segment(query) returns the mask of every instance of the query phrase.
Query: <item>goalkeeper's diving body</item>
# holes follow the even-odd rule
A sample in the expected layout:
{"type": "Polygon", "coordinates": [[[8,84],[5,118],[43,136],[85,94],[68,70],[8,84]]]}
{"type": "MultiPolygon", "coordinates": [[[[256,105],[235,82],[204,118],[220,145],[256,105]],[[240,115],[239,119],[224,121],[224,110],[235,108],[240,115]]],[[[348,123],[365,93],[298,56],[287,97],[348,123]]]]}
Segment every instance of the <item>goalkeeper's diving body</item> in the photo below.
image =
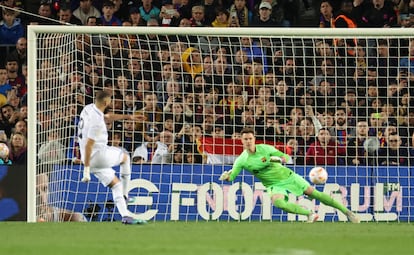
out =
{"type": "Polygon", "coordinates": [[[297,174],[287,167],[282,164],[290,160],[290,156],[278,150],[273,146],[265,144],[256,144],[256,140],[254,130],[250,128],[246,128],[241,131],[241,140],[244,150],[236,160],[231,170],[225,172],[221,175],[220,180],[233,181],[240,172],[244,169],[250,172],[262,182],[271,198],[273,205],[287,212],[307,216],[309,223],[314,222],[318,219],[318,215],[310,210],[304,208],[297,204],[288,202],[287,197],[288,193],[292,193],[297,196],[304,194],[313,199],[318,200],[324,204],[331,206],[339,210],[346,215],[349,221],[356,223],[360,222],[359,217],[343,205],[328,195],[317,190],[312,186],[302,177],[297,174]]]}
{"type": "Polygon", "coordinates": [[[112,121],[124,119],[137,120],[143,120],[145,116],[139,115],[126,115],[120,114],[104,113],[106,109],[111,103],[111,95],[104,91],[98,91],[95,96],[95,102],[84,107],[80,115],[80,119],[78,125],[78,133],[81,157],[84,166],[82,182],[90,182],[90,173],[93,173],[103,185],[111,188],[114,202],[118,210],[122,217],[122,223],[127,224],[145,224],[146,221],[132,217],[127,209],[128,189],[128,184],[131,173],[130,156],[120,148],[108,146],[108,134],[105,120],[112,121]],[[121,180],[116,176],[113,167],[120,164],[120,176],[121,180]]]}

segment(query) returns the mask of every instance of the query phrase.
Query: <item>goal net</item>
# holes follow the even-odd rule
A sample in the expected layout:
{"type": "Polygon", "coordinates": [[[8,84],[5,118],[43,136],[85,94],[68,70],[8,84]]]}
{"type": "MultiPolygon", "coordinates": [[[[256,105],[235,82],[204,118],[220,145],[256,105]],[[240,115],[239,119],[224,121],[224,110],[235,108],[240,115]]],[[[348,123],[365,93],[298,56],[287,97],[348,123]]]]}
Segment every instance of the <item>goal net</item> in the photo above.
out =
{"type": "MultiPolygon", "coordinates": [[[[113,99],[108,111],[125,114],[145,114],[145,122],[119,121],[107,124],[111,145],[122,148],[132,156],[132,179],[130,183],[130,196],[137,198],[127,208],[142,219],[163,221],[174,220],[256,220],[301,221],[304,217],[286,213],[274,207],[264,186],[248,172],[244,170],[232,184],[217,180],[222,172],[231,169],[231,165],[243,149],[240,140],[240,131],[245,127],[255,128],[258,143],[271,144],[292,157],[287,166],[306,178],[311,167],[321,166],[327,169],[329,176],[327,183],[315,187],[329,194],[359,215],[363,221],[414,221],[414,183],[411,171],[413,146],[414,109],[412,103],[414,75],[414,34],[412,29],[275,29],[222,28],[98,27],[48,26],[29,26],[28,34],[29,60],[29,149],[28,186],[29,190],[28,221],[115,221],[120,219],[113,202],[110,190],[100,185],[94,177],[89,184],[80,183],[82,168],[77,141],[76,128],[80,112],[85,105],[93,102],[95,91],[108,90],[113,99]]],[[[344,221],[347,217],[336,210],[303,197],[288,195],[288,200],[318,212],[323,221],[344,221]]]]}

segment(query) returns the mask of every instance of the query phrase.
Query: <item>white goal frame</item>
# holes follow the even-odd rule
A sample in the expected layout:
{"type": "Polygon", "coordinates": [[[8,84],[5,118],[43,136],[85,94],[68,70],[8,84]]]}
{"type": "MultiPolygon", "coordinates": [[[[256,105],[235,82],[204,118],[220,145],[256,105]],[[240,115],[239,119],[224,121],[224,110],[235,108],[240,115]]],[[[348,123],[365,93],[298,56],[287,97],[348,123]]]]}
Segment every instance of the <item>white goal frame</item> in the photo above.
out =
{"type": "Polygon", "coordinates": [[[324,38],[327,37],[332,38],[336,37],[345,38],[353,38],[359,35],[365,38],[390,38],[400,36],[412,37],[414,34],[414,28],[392,28],[388,29],[380,28],[370,29],[366,28],[350,29],[291,28],[202,28],[150,27],[105,27],[101,26],[93,27],[84,26],[38,25],[29,25],[28,28],[28,127],[28,167],[27,175],[28,179],[27,219],[28,222],[36,222],[36,149],[37,145],[36,136],[37,131],[36,122],[36,117],[37,73],[35,72],[37,55],[37,33],[71,33],[80,34],[84,33],[103,34],[131,34],[140,35],[151,34],[174,35],[198,35],[227,36],[232,35],[236,36],[287,37],[295,38],[312,37],[324,38]]]}

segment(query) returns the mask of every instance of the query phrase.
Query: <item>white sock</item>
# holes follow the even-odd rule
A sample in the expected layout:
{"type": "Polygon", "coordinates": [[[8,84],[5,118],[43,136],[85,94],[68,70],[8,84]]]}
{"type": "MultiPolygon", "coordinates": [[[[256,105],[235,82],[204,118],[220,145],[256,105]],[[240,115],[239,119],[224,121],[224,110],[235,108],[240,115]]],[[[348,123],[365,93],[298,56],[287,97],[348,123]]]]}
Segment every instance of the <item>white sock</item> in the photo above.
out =
{"type": "Polygon", "coordinates": [[[122,183],[118,182],[110,189],[112,189],[112,193],[115,205],[117,208],[119,212],[122,217],[127,216],[129,216],[129,212],[127,208],[127,205],[122,193],[122,183]]]}
{"type": "Polygon", "coordinates": [[[127,198],[128,198],[129,190],[129,183],[131,176],[131,165],[130,156],[128,155],[127,159],[124,163],[120,165],[120,178],[122,183],[123,189],[123,195],[127,198]]]}

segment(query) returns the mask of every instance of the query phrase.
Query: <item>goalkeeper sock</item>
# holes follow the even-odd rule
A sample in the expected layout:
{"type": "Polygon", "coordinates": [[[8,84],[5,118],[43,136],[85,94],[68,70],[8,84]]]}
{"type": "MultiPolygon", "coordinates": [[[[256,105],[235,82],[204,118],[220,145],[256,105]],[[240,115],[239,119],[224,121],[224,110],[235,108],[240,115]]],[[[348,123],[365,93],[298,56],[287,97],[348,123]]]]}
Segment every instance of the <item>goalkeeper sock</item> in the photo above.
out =
{"type": "Polygon", "coordinates": [[[283,199],[277,199],[274,201],[274,205],[279,208],[287,212],[292,213],[309,216],[308,215],[312,212],[296,204],[287,202],[283,199]]]}
{"type": "Polygon", "coordinates": [[[120,181],[110,188],[112,189],[112,193],[115,205],[117,208],[119,212],[122,217],[127,216],[129,216],[129,212],[127,208],[126,202],[123,196],[122,191],[122,184],[120,181]]]}
{"type": "Polygon", "coordinates": [[[323,203],[323,204],[328,205],[335,208],[339,210],[343,213],[346,214],[348,211],[348,209],[343,205],[334,199],[330,196],[326,194],[315,189],[309,197],[312,198],[316,199],[323,203]]]}
{"type": "Polygon", "coordinates": [[[128,198],[129,190],[128,188],[130,179],[131,177],[131,171],[130,156],[128,155],[126,161],[120,165],[120,178],[122,183],[123,189],[123,195],[126,197],[124,198],[128,198]]]}

